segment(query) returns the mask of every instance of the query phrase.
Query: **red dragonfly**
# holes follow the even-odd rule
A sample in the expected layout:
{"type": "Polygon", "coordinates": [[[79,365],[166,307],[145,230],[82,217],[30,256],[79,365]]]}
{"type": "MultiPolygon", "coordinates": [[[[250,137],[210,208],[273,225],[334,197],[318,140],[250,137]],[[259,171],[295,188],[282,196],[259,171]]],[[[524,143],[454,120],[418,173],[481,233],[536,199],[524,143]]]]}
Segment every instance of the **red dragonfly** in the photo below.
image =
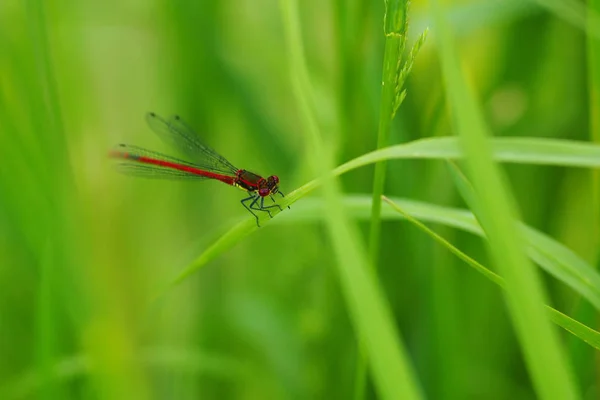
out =
{"type": "Polygon", "coordinates": [[[272,218],[270,209],[276,207],[282,210],[273,197],[274,194],[284,195],[279,189],[279,178],[273,175],[266,178],[246,170],[237,168],[211,148],[201,142],[192,129],[177,115],[164,119],[154,113],[147,113],[146,121],[151,129],[166,143],[174,147],[194,161],[190,162],[131,145],[121,144],[111,151],[110,156],[121,161],[117,166],[119,171],[126,174],[150,178],[183,179],[202,180],[210,179],[217,180],[229,185],[237,187],[247,192],[249,196],[241,200],[241,204],[256,218],[256,225],[260,227],[258,215],[253,211],[264,211],[272,218]],[[275,205],[264,205],[264,201],[268,195],[275,205]]]}

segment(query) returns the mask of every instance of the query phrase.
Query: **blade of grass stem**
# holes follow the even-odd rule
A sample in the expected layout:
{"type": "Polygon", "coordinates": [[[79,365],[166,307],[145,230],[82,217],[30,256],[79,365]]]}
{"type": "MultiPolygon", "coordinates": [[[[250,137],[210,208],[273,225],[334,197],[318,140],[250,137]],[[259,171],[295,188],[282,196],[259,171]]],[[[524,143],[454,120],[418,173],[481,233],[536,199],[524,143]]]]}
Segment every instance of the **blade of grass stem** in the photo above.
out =
{"type": "MultiPolygon", "coordinates": [[[[600,146],[587,143],[565,140],[530,138],[496,138],[490,140],[495,160],[503,162],[530,164],[557,165],[563,166],[600,168],[600,146]]],[[[462,156],[456,138],[447,137],[417,140],[409,143],[392,146],[363,155],[337,167],[330,173],[334,176],[338,176],[357,168],[371,164],[383,159],[458,159],[462,156]]],[[[254,231],[258,229],[252,217],[248,217],[224,234],[187,266],[172,280],[167,284],[167,289],[181,282],[254,231]]],[[[318,178],[308,182],[292,192],[279,202],[283,209],[289,205],[306,196],[324,183],[324,178],[318,178]]],[[[262,227],[268,224],[272,221],[267,216],[260,221],[262,227]]],[[[271,212],[275,217],[279,212],[278,208],[271,212]]],[[[295,209],[289,211],[294,213],[295,209]]]]}
{"type": "MultiPolygon", "coordinates": [[[[550,237],[522,223],[520,226],[526,245],[528,256],[543,269],[558,280],[570,287],[589,302],[596,310],[600,310],[600,274],[588,263],[568,248],[550,237]]],[[[464,210],[445,207],[415,201],[396,199],[398,203],[412,215],[425,221],[438,223],[484,237],[484,233],[473,214],[464,210]]],[[[289,223],[320,221],[323,217],[323,209],[319,206],[321,202],[315,199],[308,199],[294,207],[300,212],[297,218],[292,215],[285,216],[282,222],[289,223]]],[[[355,195],[346,197],[344,204],[348,212],[356,219],[368,219],[371,202],[366,195],[355,195]]],[[[393,213],[385,206],[382,210],[382,218],[389,220],[398,218],[398,213],[393,213]]]]}
{"type": "MultiPolygon", "coordinates": [[[[384,29],[385,41],[381,87],[379,125],[378,123],[377,150],[388,145],[398,89],[397,84],[401,58],[405,47],[407,26],[407,0],[386,0],[384,14],[384,29]]],[[[373,199],[369,238],[369,258],[371,267],[376,271],[379,261],[381,225],[380,215],[381,211],[380,198],[383,192],[385,183],[386,161],[383,160],[375,164],[372,193],[373,199]]],[[[358,357],[356,365],[354,398],[358,400],[364,398],[367,375],[367,354],[359,342],[358,357]]]]}
{"type": "Polygon", "coordinates": [[[569,399],[578,397],[565,354],[556,333],[544,313],[545,293],[538,272],[526,256],[520,232],[516,229],[517,213],[513,198],[505,184],[505,177],[493,161],[491,148],[488,139],[489,133],[474,96],[468,89],[455,46],[453,37],[438,0],[431,0],[437,36],[437,45],[452,118],[466,156],[466,162],[474,187],[477,215],[488,238],[490,256],[506,280],[505,299],[537,394],[543,399],[560,398],[569,399]]]}
{"type": "MultiPolygon", "coordinates": [[[[398,333],[390,310],[374,275],[369,274],[367,258],[360,240],[356,226],[348,220],[340,206],[340,189],[334,175],[329,175],[323,190],[327,211],[326,226],[337,257],[337,271],[350,316],[360,341],[364,342],[373,366],[373,376],[377,390],[382,398],[397,398],[414,399],[422,397],[398,333]]],[[[286,41],[289,49],[290,75],[296,99],[303,118],[311,150],[313,167],[318,174],[332,170],[333,162],[331,155],[325,150],[313,106],[311,84],[305,60],[296,0],[281,0],[281,5],[286,41]]]]}
{"type": "MultiPolygon", "coordinates": [[[[405,219],[423,231],[458,257],[470,266],[503,289],[505,289],[505,282],[503,278],[467,255],[415,218],[406,212],[392,200],[382,195],[382,199],[387,203],[405,219]]],[[[556,324],[591,346],[600,350],[600,333],[547,305],[546,310],[550,319],[556,324]]]]}
{"type": "Polygon", "coordinates": [[[596,10],[589,8],[586,9],[585,4],[571,0],[528,0],[551,12],[558,17],[587,33],[588,36],[600,39],[600,16],[596,10]]]}
{"type": "MultiPolygon", "coordinates": [[[[600,38],[587,36],[588,68],[588,73],[590,129],[590,141],[596,144],[600,144],[600,38]]],[[[595,239],[596,247],[600,249],[600,170],[596,170],[592,172],[592,193],[593,199],[592,203],[594,215],[595,227],[593,234],[595,239]]],[[[591,11],[588,15],[588,27],[592,27],[597,21],[592,17],[594,13],[600,14],[600,0],[589,0],[588,5],[588,10],[591,11]]],[[[600,257],[599,251],[598,257],[600,257]]]]}
{"type": "MultiPolygon", "coordinates": [[[[600,145],[600,38],[596,35],[587,35],[587,52],[588,70],[589,110],[590,142],[600,145]]],[[[592,170],[591,174],[592,208],[592,219],[591,232],[592,242],[598,250],[593,261],[597,269],[600,264],[600,170],[592,170]]],[[[570,347],[575,366],[576,375],[581,376],[593,355],[588,353],[586,358],[586,354],[578,350],[573,343],[570,347]]],[[[588,32],[597,28],[600,12],[600,0],[588,0],[587,25],[588,32]]],[[[594,310],[590,307],[583,304],[578,307],[575,315],[587,322],[595,321],[595,326],[599,326],[594,310]]],[[[596,360],[595,369],[596,377],[600,376],[600,366],[596,360]]]]}

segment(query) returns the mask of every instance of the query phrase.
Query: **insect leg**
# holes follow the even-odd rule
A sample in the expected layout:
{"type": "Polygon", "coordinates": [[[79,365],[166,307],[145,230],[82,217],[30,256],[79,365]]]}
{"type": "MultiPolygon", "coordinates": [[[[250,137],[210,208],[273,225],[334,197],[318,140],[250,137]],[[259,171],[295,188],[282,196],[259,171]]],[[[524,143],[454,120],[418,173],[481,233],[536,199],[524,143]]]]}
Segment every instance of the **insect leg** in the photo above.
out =
{"type": "Polygon", "coordinates": [[[281,212],[282,210],[282,209],[280,205],[276,203],[276,202],[273,196],[271,194],[270,196],[271,200],[276,204],[273,206],[268,206],[264,207],[267,208],[278,207],[281,212]]]}
{"type": "Polygon", "coordinates": [[[255,210],[267,212],[269,215],[271,219],[272,217],[272,215],[268,209],[272,207],[264,207],[264,197],[260,197],[258,195],[249,207],[255,210]],[[257,203],[259,199],[259,197],[261,201],[259,206],[257,203]]]}
{"type": "MultiPolygon", "coordinates": [[[[283,197],[285,197],[284,194],[280,191],[277,192],[283,197]]],[[[290,209],[290,207],[288,204],[288,209],[290,209]]]]}
{"type": "MultiPolygon", "coordinates": [[[[263,211],[268,211],[267,209],[278,207],[281,212],[282,210],[281,206],[277,204],[264,206],[264,196],[261,200],[260,209],[263,211]]],[[[275,201],[271,196],[271,198],[275,203],[275,201]]]]}
{"type": "Polygon", "coordinates": [[[259,197],[254,194],[252,194],[252,195],[240,201],[243,206],[255,217],[258,228],[259,226],[260,228],[258,216],[252,211],[252,204],[249,208],[246,204],[247,201],[254,199],[255,200],[251,203],[254,204],[258,198],[259,197]]]}

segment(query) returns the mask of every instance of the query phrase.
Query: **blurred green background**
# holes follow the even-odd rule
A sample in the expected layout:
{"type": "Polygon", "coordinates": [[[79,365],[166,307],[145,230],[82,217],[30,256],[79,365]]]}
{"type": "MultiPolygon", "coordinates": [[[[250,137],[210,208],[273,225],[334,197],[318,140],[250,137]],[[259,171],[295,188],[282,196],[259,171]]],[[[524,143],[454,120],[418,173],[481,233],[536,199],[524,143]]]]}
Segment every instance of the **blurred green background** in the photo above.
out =
{"type": "MultiPolygon", "coordinates": [[[[313,179],[310,156],[291,86],[279,1],[271,0],[217,1],[79,1],[5,0],[0,3],[0,398],[171,399],[224,398],[257,399],[352,398],[358,346],[334,269],[335,258],[321,221],[301,200],[155,302],[155,295],[185,266],[239,220],[251,218],[239,203],[243,193],[216,182],[198,183],[135,179],[118,175],[107,158],[108,149],[122,141],[171,154],[144,124],[144,113],[180,114],[207,142],[238,166],[266,175],[278,174],[284,194],[313,179]]],[[[499,290],[408,223],[389,220],[383,223],[379,276],[426,396],[438,399],[529,399],[535,394],[499,290]]],[[[521,0],[447,2],[447,16],[456,32],[468,78],[478,94],[485,116],[495,135],[589,139],[589,111],[585,33],[539,6],[521,0]]],[[[302,0],[300,10],[304,44],[323,139],[339,164],[375,149],[383,52],[383,1],[302,0]]],[[[583,170],[515,165],[506,167],[523,221],[564,243],[589,262],[595,263],[597,230],[590,173],[583,170]]],[[[432,30],[407,83],[408,96],[394,121],[391,144],[420,138],[452,135],[432,30]]],[[[441,161],[389,161],[385,194],[464,208],[441,161]]],[[[561,332],[582,394],[595,398],[597,375],[592,348],[561,332]]],[[[595,327],[595,314],[568,289],[545,275],[553,305],[595,327]]],[[[481,238],[434,224],[436,231],[478,260],[488,262],[481,238]]],[[[369,194],[372,188],[372,166],[346,173],[341,179],[345,194],[369,194]]],[[[410,8],[410,44],[431,22],[426,2],[415,0],[410,8]]],[[[365,211],[359,225],[366,241],[368,226],[365,211]]],[[[366,398],[377,397],[370,384],[366,398]]]]}

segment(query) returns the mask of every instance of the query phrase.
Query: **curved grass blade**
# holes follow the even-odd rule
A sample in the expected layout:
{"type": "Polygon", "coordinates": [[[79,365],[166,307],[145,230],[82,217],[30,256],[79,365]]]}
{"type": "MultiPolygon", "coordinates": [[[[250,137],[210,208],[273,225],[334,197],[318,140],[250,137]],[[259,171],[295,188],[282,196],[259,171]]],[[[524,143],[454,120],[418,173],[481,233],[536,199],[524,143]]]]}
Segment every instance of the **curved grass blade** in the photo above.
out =
{"type": "MultiPolygon", "coordinates": [[[[530,138],[497,138],[491,140],[492,149],[495,160],[503,162],[548,165],[558,165],[572,167],[583,167],[600,168],[600,146],[588,143],[565,140],[530,138]]],[[[363,166],[385,159],[459,159],[461,155],[456,138],[441,138],[423,139],[399,145],[392,146],[363,155],[337,167],[329,175],[337,176],[363,166]]],[[[168,287],[178,284],[212,260],[232,247],[243,238],[258,228],[251,218],[247,218],[232,228],[202,253],[186,267],[169,283],[168,287]]],[[[310,193],[322,184],[324,178],[317,178],[305,184],[289,194],[278,202],[284,208],[310,193]]],[[[463,229],[481,231],[479,227],[475,227],[468,222],[472,217],[466,217],[463,213],[463,229]]],[[[261,215],[261,225],[266,225],[272,221],[261,215]]],[[[285,213],[295,214],[301,208],[297,206],[285,213]]],[[[272,212],[273,216],[281,212],[275,208],[272,212]]]]}
{"type": "MultiPolygon", "coordinates": [[[[529,257],[547,272],[569,286],[577,293],[586,299],[600,311],[600,274],[589,264],[567,247],[541,232],[524,224],[520,224],[526,244],[526,250],[529,257]]],[[[455,228],[484,237],[483,231],[472,213],[466,210],[446,207],[412,200],[394,198],[393,201],[399,204],[411,215],[423,221],[436,223],[455,228]]],[[[307,199],[294,207],[295,213],[283,216],[275,223],[319,222],[322,218],[323,212],[320,200],[316,199],[307,199]]],[[[347,196],[344,203],[346,212],[358,219],[368,219],[371,199],[366,195],[347,196]]],[[[382,210],[382,219],[391,220],[400,219],[400,215],[385,206],[382,210]]]]}
{"type": "MultiPolygon", "coordinates": [[[[464,253],[418,220],[414,218],[400,207],[392,200],[382,195],[382,199],[396,211],[401,214],[403,218],[407,220],[430,236],[439,243],[446,247],[450,251],[477,271],[499,286],[504,289],[505,285],[504,279],[464,253]]],[[[564,329],[596,349],[600,350],[600,333],[577,321],[555,309],[549,306],[545,306],[549,316],[552,321],[564,329]]]]}
{"type": "Polygon", "coordinates": [[[590,37],[597,39],[600,39],[600,16],[597,11],[591,7],[587,7],[582,3],[572,0],[529,0],[533,3],[536,3],[541,7],[546,9],[560,18],[586,33],[590,37]]]}
{"type": "MultiPolygon", "coordinates": [[[[600,276],[596,270],[588,265],[566,248],[561,248],[552,245],[555,241],[523,224],[518,224],[526,231],[522,233],[530,244],[527,253],[529,257],[540,265],[549,273],[573,288],[591,302],[596,309],[600,310],[600,276]],[[562,263],[556,262],[557,257],[566,261],[562,263]],[[554,251],[546,251],[549,247],[554,247],[554,251]]],[[[449,163],[451,176],[457,188],[475,215],[480,215],[474,190],[470,183],[455,164],[449,163]]]]}
{"type": "MultiPolygon", "coordinates": [[[[337,179],[329,179],[322,189],[328,211],[325,224],[337,260],[334,264],[349,316],[359,340],[364,344],[371,362],[374,385],[381,398],[390,398],[417,399],[422,397],[421,391],[397,328],[390,308],[375,276],[367,271],[368,264],[366,252],[362,245],[357,227],[341,210],[341,191],[337,179]]],[[[300,114],[302,118],[310,151],[308,157],[317,173],[325,173],[334,167],[332,153],[326,150],[315,112],[314,95],[305,59],[299,13],[297,0],[280,0],[284,31],[284,35],[289,53],[290,78],[300,114]]]]}
{"type": "Polygon", "coordinates": [[[560,343],[557,333],[544,314],[543,304],[546,300],[545,288],[537,271],[525,253],[521,231],[516,229],[519,218],[516,204],[502,171],[493,159],[493,153],[489,139],[491,135],[477,101],[469,86],[460,62],[452,31],[449,27],[439,0],[430,0],[431,7],[438,39],[437,47],[452,121],[460,138],[461,147],[464,151],[467,167],[473,183],[475,212],[488,238],[488,251],[496,267],[500,269],[506,280],[505,300],[535,391],[539,397],[547,399],[556,398],[573,399],[579,397],[565,352],[560,343]]]}

